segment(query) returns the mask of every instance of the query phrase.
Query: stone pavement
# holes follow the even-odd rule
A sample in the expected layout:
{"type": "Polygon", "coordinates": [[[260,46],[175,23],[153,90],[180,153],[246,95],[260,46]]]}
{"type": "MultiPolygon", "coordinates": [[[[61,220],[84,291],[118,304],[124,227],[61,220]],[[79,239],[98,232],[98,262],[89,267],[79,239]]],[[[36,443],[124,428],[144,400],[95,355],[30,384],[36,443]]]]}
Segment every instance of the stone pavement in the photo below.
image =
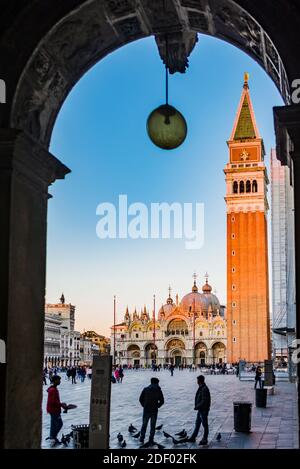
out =
{"type": "MultiPolygon", "coordinates": [[[[255,408],[255,392],[253,388],[253,382],[241,382],[233,375],[208,375],[205,380],[211,391],[212,403],[211,410],[209,414],[209,448],[263,449],[282,448],[299,448],[298,439],[297,398],[295,385],[287,382],[280,382],[275,386],[275,395],[268,395],[267,408],[255,408]],[[252,426],[249,434],[235,432],[233,418],[233,401],[252,401],[252,426]],[[221,442],[216,441],[216,435],[221,432],[221,442]]],[[[139,444],[127,431],[130,422],[140,430],[141,423],[142,409],[138,401],[139,396],[144,386],[148,385],[152,376],[158,376],[165,398],[165,404],[159,411],[157,425],[164,424],[161,431],[156,432],[155,440],[167,448],[188,449],[194,449],[199,448],[198,444],[187,443],[179,445],[175,445],[163,436],[162,430],[173,435],[184,428],[190,436],[193,429],[196,414],[194,410],[194,398],[197,388],[196,377],[199,373],[186,370],[182,371],[175,370],[173,378],[168,371],[154,372],[147,370],[133,371],[125,371],[125,377],[122,384],[112,384],[110,443],[110,448],[118,448],[118,442],[116,436],[119,431],[123,434],[129,448],[138,448],[139,444]]],[[[62,402],[77,404],[78,408],[62,415],[64,423],[63,432],[68,433],[71,429],[71,424],[87,424],[89,419],[89,408],[90,382],[80,383],[73,385],[62,375],[62,381],[59,389],[62,402]]],[[[43,413],[43,434],[42,447],[49,448],[49,442],[44,440],[49,434],[50,420],[45,410],[47,394],[46,390],[48,386],[44,386],[43,413]]],[[[200,429],[198,442],[203,433],[200,429]]]]}

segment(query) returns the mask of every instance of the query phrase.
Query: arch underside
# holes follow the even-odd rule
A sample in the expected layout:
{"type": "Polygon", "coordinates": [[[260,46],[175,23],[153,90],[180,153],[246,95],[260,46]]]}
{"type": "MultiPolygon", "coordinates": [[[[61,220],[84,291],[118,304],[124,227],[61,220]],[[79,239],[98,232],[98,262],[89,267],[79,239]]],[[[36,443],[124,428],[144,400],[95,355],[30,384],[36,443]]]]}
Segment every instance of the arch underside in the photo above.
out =
{"type": "Polygon", "coordinates": [[[244,10],[231,0],[168,0],[166,13],[162,11],[161,2],[157,0],[139,0],[135,2],[128,0],[106,0],[99,5],[99,0],[90,0],[85,2],[62,19],[46,34],[35,49],[18,81],[9,118],[10,127],[21,129],[48,148],[56,117],[67,95],[85,72],[109,53],[128,43],[151,35],[155,36],[161,57],[165,60],[164,41],[160,39],[167,31],[170,38],[170,60],[173,71],[184,71],[188,63],[188,57],[197,41],[197,33],[207,34],[224,40],[240,48],[253,58],[263,67],[279,89],[285,103],[290,103],[290,94],[289,83],[282,60],[269,36],[257,22],[244,10]]]}

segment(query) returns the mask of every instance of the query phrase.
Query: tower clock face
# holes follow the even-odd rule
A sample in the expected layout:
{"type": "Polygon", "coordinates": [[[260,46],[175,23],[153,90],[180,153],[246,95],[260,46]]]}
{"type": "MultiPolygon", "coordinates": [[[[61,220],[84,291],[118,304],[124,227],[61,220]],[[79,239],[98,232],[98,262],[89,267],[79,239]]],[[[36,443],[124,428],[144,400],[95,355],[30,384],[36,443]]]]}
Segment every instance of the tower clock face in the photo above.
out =
{"type": "Polygon", "coordinates": [[[231,151],[231,162],[236,163],[258,162],[259,160],[259,153],[258,148],[254,147],[248,147],[244,147],[232,148],[231,151]]]}

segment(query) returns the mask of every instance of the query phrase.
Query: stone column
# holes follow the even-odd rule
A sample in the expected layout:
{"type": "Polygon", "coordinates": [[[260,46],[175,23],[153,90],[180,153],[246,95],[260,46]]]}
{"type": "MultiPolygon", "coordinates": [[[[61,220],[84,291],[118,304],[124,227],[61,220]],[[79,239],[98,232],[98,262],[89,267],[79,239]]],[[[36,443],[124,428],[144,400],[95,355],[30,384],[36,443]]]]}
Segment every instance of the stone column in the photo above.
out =
{"type": "Polygon", "coordinates": [[[0,338],[6,342],[6,363],[0,365],[0,448],[39,448],[41,440],[41,416],[42,382],[44,324],[46,245],[48,186],[57,179],[62,179],[70,171],[45,149],[19,131],[11,129],[0,129],[0,207],[1,219],[0,242],[0,338]]]}
{"type": "MultiPolygon", "coordinates": [[[[295,261],[296,301],[296,337],[300,340],[300,105],[287,106],[274,108],[274,115],[277,150],[277,157],[281,160],[282,164],[288,165],[292,168],[294,182],[295,232],[295,261]]],[[[299,384],[300,370],[300,363],[297,364],[298,398],[298,418],[300,422],[300,388],[299,384]]]]}

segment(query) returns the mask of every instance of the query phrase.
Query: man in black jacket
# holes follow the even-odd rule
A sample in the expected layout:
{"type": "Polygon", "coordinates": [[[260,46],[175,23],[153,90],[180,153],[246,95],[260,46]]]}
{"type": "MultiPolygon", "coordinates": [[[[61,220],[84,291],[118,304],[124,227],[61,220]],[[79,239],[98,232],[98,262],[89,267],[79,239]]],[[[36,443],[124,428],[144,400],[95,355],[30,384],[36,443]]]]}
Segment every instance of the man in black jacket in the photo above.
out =
{"type": "Polygon", "coordinates": [[[202,445],[206,445],[209,432],[208,423],[208,414],[210,409],[211,401],[210,392],[208,388],[205,383],[205,376],[201,375],[197,377],[198,386],[199,387],[196,393],[195,400],[195,410],[197,410],[197,416],[194,430],[191,436],[187,441],[195,442],[202,422],[204,429],[204,434],[202,439],[199,444],[202,445]]]}
{"type": "Polygon", "coordinates": [[[158,378],[151,378],[151,384],[147,387],[144,388],[140,396],[139,400],[141,404],[144,409],[143,414],[143,422],[141,430],[140,442],[144,443],[145,435],[149,419],[151,420],[150,432],[149,443],[153,444],[154,440],[155,430],[158,412],[158,410],[164,403],[164,397],[161,389],[159,385],[158,386],[159,380],[158,378]]]}

